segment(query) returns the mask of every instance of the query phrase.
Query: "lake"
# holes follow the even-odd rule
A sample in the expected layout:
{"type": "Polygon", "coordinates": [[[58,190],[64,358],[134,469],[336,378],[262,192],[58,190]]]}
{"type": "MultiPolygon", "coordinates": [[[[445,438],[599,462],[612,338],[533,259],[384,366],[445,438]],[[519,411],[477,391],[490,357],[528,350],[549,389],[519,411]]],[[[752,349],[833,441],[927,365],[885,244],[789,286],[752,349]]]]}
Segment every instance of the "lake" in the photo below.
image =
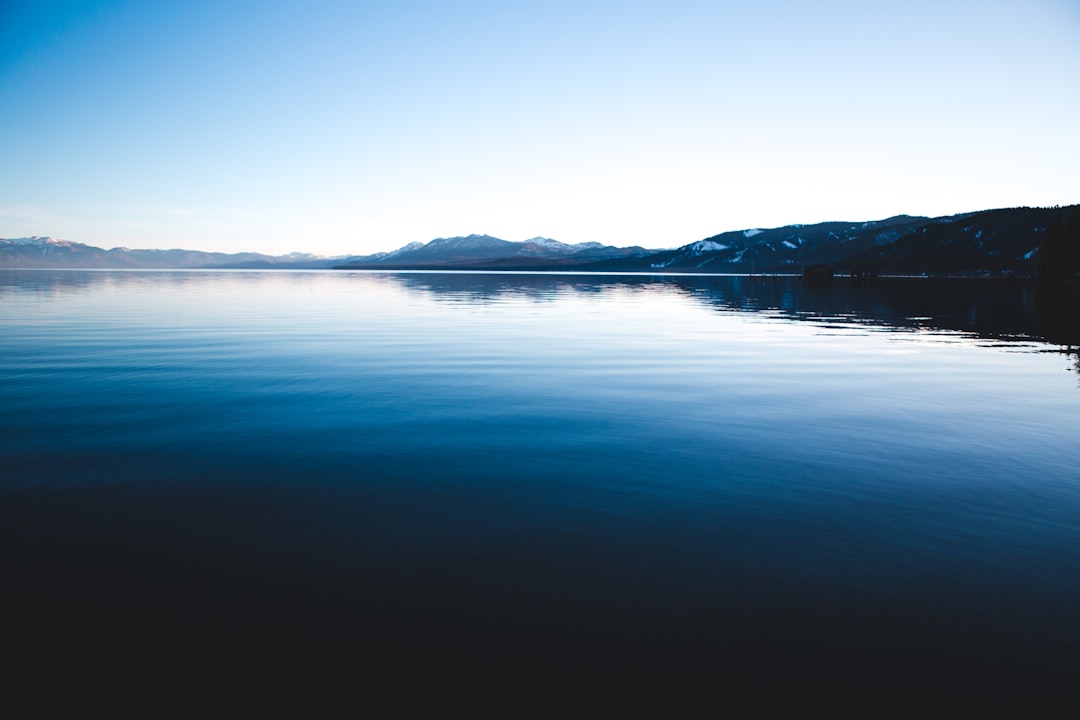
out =
{"type": "Polygon", "coordinates": [[[1074,336],[1062,339],[1060,313],[1023,282],[900,279],[804,287],[797,278],[524,274],[204,271],[164,272],[0,270],[0,508],[9,650],[43,673],[100,664],[95,647],[119,647],[141,662],[322,664],[375,682],[529,685],[769,695],[952,692],[1010,699],[1071,693],[1080,669],[1080,397],[1074,336]]]}

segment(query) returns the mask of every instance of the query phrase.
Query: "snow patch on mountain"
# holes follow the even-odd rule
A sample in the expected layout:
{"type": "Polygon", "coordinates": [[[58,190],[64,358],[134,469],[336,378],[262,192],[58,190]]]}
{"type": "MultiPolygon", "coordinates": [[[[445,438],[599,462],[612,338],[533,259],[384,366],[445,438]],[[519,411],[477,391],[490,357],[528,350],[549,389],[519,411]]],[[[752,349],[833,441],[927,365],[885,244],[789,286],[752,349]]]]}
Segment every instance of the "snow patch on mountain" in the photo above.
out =
{"type": "Polygon", "coordinates": [[[698,255],[705,252],[715,252],[729,249],[729,246],[725,244],[708,240],[703,240],[694,243],[689,246],[689,249],[693,254],[698,255]]]}
{"type": "Polygon", "coordinates": [[[424,247],[424,243],[418,242],[411,242],[411,243],[383,255],[383,258],[388,258],[393,257],[402,253],[417,250],[424,247]]]}
{"type": "Polygon", "coordinates": [[[550,238],[540,237],[539,236],[523,241],[526,243],[548,248],[559,249],[566,249],[572,247],[567,244],[550,238]]]}
{"type": "Polygon", "coordinates": [[[753,237],[764,232],[762,229],[748,229],[743,231],[743,236],[747,238],[753,237]]]}
{"type": "Polygon", "coordinates": [[[4,239],[0,239],[0,242],[4,242],[12,245],[23,246],[34,246],[38,247],[49,246],[69,247],[75,244],[68,241],[46,236],[31,236],[28,237],[4,239]]]}

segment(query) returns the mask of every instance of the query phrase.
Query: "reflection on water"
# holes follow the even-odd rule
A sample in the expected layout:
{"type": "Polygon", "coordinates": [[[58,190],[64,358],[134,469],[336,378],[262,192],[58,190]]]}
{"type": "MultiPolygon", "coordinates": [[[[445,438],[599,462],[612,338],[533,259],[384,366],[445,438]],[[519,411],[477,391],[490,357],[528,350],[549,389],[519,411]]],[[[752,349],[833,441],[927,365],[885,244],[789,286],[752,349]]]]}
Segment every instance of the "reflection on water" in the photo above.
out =
{"type": "Polygon", "coordinates": [[[530,273],[400,272],[386,273],[326,272],[86,271],[38,270],[34,271],[0,271],[0,300],[33,297],[35,301],[82,293],[115,291],[121,288],[176,288],[196,285],[226,289],[238,287],[334,288],[381,284],[423,293],[440,302],[480,304],[515,298],[543,302],[570,295],[600,295],[614,290],[676,293],[721,310],[750,311],[779,317],[823,323],[848,322],[885,325],[896,328],[958,332],[989,339],[1034,339],[1068,347],[1080,345],[1080,323],[1076,309],[1076,292],[1070,288],[1039,288],[1033,282],[1019,280],[886,278],[858,282],[842,280],[829,284],[803,284],[798,278],[762,276],[676,276],[530,273]]]}
{"type": "Polygon", "coordinates": [[[658,289],[676,291],[722,310],[750,311],[778,317],[822,323],[858,323],[921,331],[959,332],[978,338],[1010,341],[1039,340],[1060,346],[1060,352],[1074,357],[1080,372],[1080,300],[1075,289],[1067,287],[1041,287],[1030,281],[973,279],[884,278],[867,281],[840,280],[826,284],[803,284],[799,278],[767,276],[589,276],[530,274],[401,273],[394,280],[447,301],[485,302],[516,295],[541,300],[563,293],[595,293],[616,286],[641,290],[658,289]]]}
{"type": "Polygon", "coordinates": [[[22,620],[12,645],[23,654],[114,645],[159,662],[182,651],[247,663],[265,658],[289,668],[328,664],[379,682],[515,682],[736,692],[856,692],[985,692],[987,698],[1069,692],[1080,665],[1080,489],[1076,481],[1080,398],[1056,351],[1077,346],[1065,300],[1017,283],[911,280],[805,287],[795,279],[422,273],[1,271],[0,276],[0,458],[0,528],[17,548],[4,558],[6,612],[22,620]]]}
{"type": "Polygon", "coordinates": [[[1075,286],[1046,284],[1039,287],[1036,294],[1038,314],[1037,328],[1039,337],[1050,343],[1062,346],[1062,352],[1073,357],[1076,372],[1080,374],[1080,288],[1075,286]]]}

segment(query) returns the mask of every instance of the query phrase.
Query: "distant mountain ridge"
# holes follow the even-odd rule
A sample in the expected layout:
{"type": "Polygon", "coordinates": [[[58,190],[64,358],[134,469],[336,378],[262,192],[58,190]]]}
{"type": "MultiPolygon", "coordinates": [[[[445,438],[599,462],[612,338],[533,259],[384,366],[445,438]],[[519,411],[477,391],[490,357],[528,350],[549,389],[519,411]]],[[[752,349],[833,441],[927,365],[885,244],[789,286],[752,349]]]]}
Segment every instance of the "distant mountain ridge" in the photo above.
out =
{"type": "Polygon", "coordinates": [[[823,264],[845,272],[875,274],[982,275],[1036,275],[1048,227],[1080,221],[1080,204],[1064,207],[995,209],[934,218],[901,215],[877,221],[822,223],[725,232],[669,250],[609,246],[594,242],[567,244],[544,236],[516,242],[480,234],[435,239],[426,243],[414,242],[392,251],[359,256],[321,257],[301,252],[275,256],[257,253],[219,253],[184,250],[105,249],[42,236],[0,240],[0,267],[113,268],[208,268],[353,269],[564,270],[669,273],[799,273],[804,266],[823,264]]]}
{"type": "Polygon", "coordinates": [[[883,220],[856,223],[842,222],[828,222],[809,225],[793,225],[770,229],[754,229],[724,233],[666,252],[659,253],[650,261],[650,268],[691,272],[744,272],[749,269],[761,272],[798,272],[802,266],[810,264],[839,264],[850,257],[875,247],[892,243],[921,227],[937,221],[930,218],[901,215],[883,220]]]}
{"type": "Polygon", "coordinates": [[[425,244],[413,243],[392,252],[352,258],[345,264],[338,267],[400,269],[427,268],[453,268],[465,266],[476,269],[547,267],[573,265],[609,260],[615,258],[640,257],[653,252],[640,247],[620,248],[589,242],[572,245],[548,238],[538,237],[520,242],[507,241],[487,235],[474,235],[435,239],[425,244]]]}
{"type": "Polygon", "coordinates": [[[254,252],[233,254],[179,249],[131,249],[119,247],[108,250],[80,243],[44,236],[33,236],[25,238],[0,239],[0,267],[54,268],[153,269],[236,268],[283,267],[294,268],[315,267],[328,268],[345,258],[321,258],[312,254],[296,252],[280,256],[272,256],[254,252]]]}

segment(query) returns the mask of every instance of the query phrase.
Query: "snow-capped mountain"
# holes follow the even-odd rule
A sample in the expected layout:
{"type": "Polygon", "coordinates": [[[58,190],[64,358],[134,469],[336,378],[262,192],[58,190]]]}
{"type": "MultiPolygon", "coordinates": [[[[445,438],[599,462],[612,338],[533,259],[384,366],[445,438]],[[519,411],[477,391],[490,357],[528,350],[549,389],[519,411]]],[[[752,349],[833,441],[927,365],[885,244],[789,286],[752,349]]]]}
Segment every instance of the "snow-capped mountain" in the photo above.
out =
{"type": "Polygon", "coordinates": [[[0,266],[9,267],[87,267],[96,266],[106,261],[105,251],[100,248],[47,236],[32,236],[28,237],[6,239],[0,238],[0,266]]]}
{"type": "Polygon", "coordinates": [[[649,252],[640,247],[618,248],[594,242],[568,244],[549,238],[538,237],[519,242],[507,241],[487,235],[474,235],[438,238],[424,244],[412,243],[389,253],[353,258],[342,266],[350,268],[376,267],[393,268],[452,268],[459,267],[482,268],[497,268],[528,267],[586,263],[621,257],[639,257],[649,252]]]}
{"type": "Polygon", "coordinates": [[[68,246],[73,244],[67,241],[45,236],[32,236],[30,237],[8,239],[0,239],[0,244],[5,244],[19,246],[49,247],[50,246],[68,246]]]}
{"type": "Polygon", "coordinates": [[[33,236],[21,238],[0,239],[0,267],[107,268],[157,269],[178,268],[240,267],[257,268],[261,267],[328,268],[341,262],[343,258],[324,258],[308,253],[296,252],[279,256],[273,256],[257,253],[220,253],[178,249],[133,249],[118,247],[107,250],[102,248],[50,237],[33,236]]]}

